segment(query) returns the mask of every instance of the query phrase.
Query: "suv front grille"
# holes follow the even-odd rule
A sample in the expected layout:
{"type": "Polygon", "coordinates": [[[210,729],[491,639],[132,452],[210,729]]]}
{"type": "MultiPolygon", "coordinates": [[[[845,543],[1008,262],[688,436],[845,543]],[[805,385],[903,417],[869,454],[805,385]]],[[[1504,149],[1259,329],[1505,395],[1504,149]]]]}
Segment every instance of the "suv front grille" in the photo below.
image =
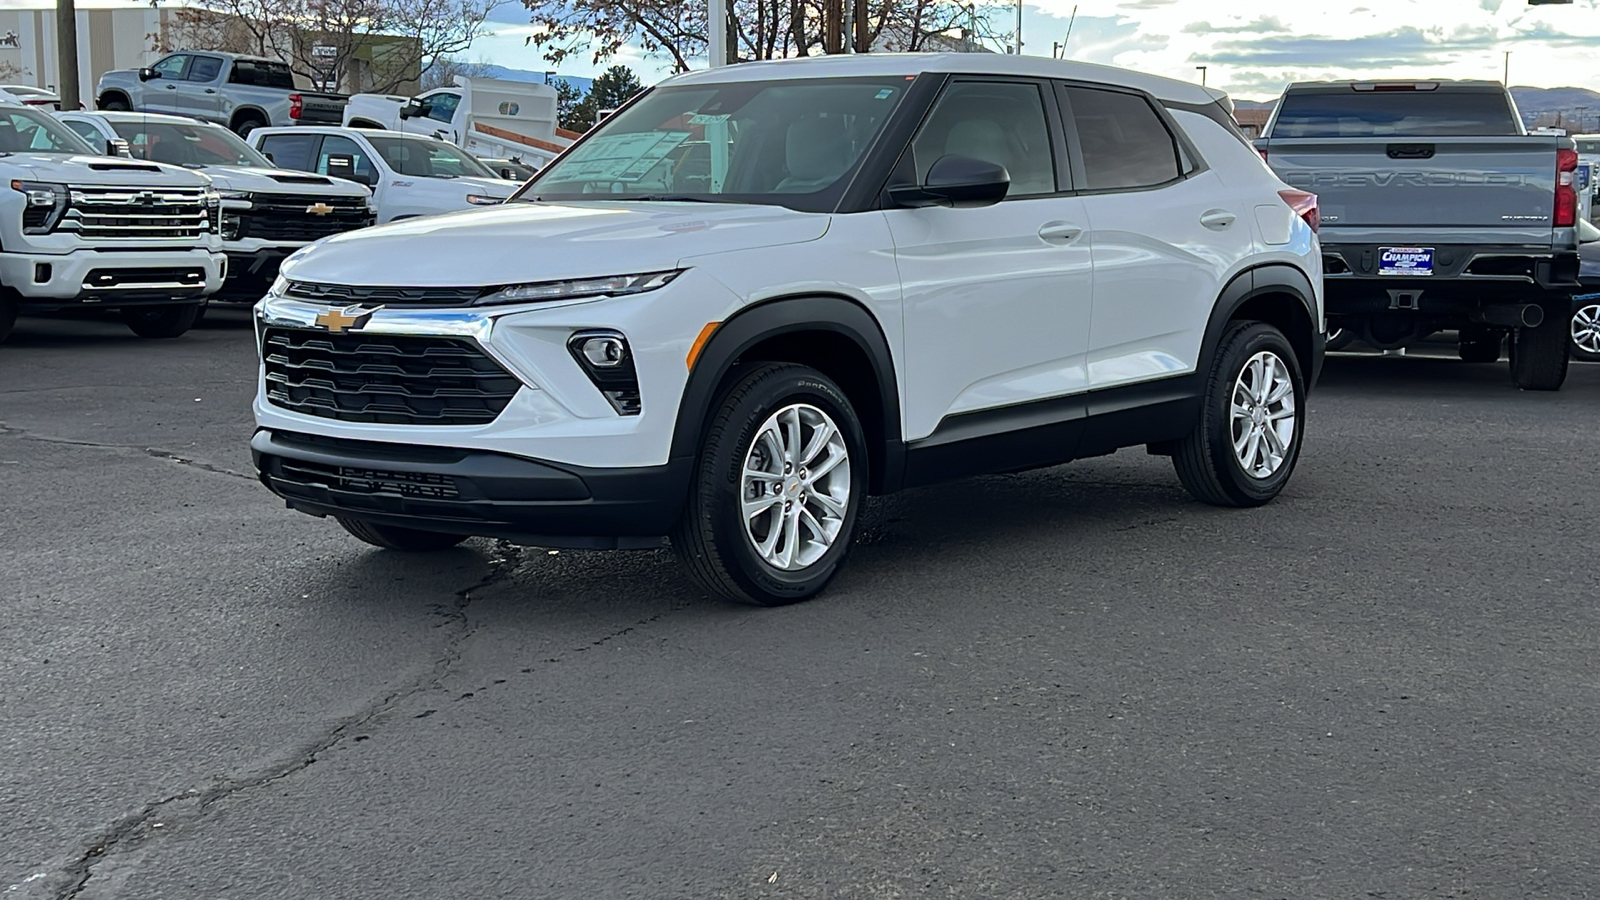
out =
{"type": "Polygon", "coordinates": [[[306,242],[372,225],[374,218],[364,198],[325,198],[312,195],[258,194],[253,195],[252,208],[239,213],[239,237],[288,242],[306,242]]]}
{"type": "Polygon", "coordinates": [[[310,301],[346,305],[358,303],[367,304],[380,304],[393,307],[431,307],[468,305],[485,293],[487,289],[480,287],[412,287],[356,286],[296,281],[290,281],[285,292],[286,296],[310,301]]]}
{"type": "Polygon", "coordinates": [[[142,239],[196,239],[211,230],[203,190],[198,188],[163,188],[159,189],[72,187],[71,204],[54,230],[75,233],[85,239],[127,238],[142,239]]]}
{"type": "Polygon", "coordinates": [[[271,327],[264,331],[263,340],[267,398],[272,404],[298,413],[346,421],[412,425],[481,425],[495,420],[520,388],[520,382],[472,342],[457,338],[340,333],[271,327]]]}

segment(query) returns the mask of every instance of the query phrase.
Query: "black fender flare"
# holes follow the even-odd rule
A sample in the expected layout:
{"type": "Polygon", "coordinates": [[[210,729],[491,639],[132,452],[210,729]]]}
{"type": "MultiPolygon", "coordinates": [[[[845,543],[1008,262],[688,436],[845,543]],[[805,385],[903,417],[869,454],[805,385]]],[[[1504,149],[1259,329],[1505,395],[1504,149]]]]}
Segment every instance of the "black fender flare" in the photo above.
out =
{"type": "Polygon", "coordinates": [[[133,106],[131,96],[126,89],[113,87],[97,94],[95,99],[97,109],[106,98],[114,96],[119,98],[128,105],[129,110],[133,110],[133,106]]]}
{"type": "Polygon", "coordinates": [[[264,123],[264,127],[272,127],[272,120],[265,110],[255,106],[241,106],[236,108],[229,113],[229,130],[233,129],[242,118],[254,118],[264,123]]]}
{"type": "Polygon", "coordinates": [[[882,463],[872,474],[874,493],[896,490],[904,476],[904,447],[901,437],[901,413],[897,377],[888,342],[877,319],[856,301],[839,295],[813,294],[776,298],[743,308],[716,327],[695,360],[681,397],[671,445],[672,460],[696,458],[719,388],[747,351],[769,338],[802,331],[825,331],[839,334],[854,343],[871,363],[881,409],[882,463]]]}
{"type": "Polygon", "coordinates": [[[1196,371],[1203,374],[1209,371],[1227,324],[1246,303],[1259,296],[1272,294],[1293,296],[1312,327],[1306,336],[1286,335],[1296,350],[1308,354],[1303,366],[1308,388],[1314,385],[1320,373],[1325,349],[1325,338],[1316,309],[1316,292],[1308,275],[1297,267],[1282,263],[1271,263],[1246,269],[1233,277],[1222,289],[1207,324],[1196,371]]]}

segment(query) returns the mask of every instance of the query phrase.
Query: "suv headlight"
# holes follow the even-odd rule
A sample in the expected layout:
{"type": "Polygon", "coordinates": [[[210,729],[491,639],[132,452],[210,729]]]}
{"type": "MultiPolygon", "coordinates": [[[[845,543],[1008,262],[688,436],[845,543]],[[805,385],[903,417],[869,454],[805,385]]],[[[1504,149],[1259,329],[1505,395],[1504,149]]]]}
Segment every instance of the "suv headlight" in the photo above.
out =
{"type": "Polygon", "coordinates": [[[505,202],[504,198],[500,198],[486,195],[479,195],[473,194],[467,196],[466,199],[469,204],[481,206],[495,205],[499,205],[505,202]]]}
{"type": "Polygon", "coordinates": [[[270,286],[266,296],[269,297],[282,297],[286,295],[290,281],[280,273],[270,286]]]}
{"type": "Polygon", "coordinates": [[[571,299],[589,297],[630,295],[656,290],[670,283],[685,270],[677,270],[594,278],[530,283],[500,287],[474,301],[474,305],[491,305],[571,299]]]}
{"type": "Polygon", "coordinates": [[[23,216],[23,233],[35,235],[50,233],[61,219],[70,204],[70,192],[68,185],[20,180],[11,180],[10,185],[13,190],[22,193],[25,197],[23,216]]]}

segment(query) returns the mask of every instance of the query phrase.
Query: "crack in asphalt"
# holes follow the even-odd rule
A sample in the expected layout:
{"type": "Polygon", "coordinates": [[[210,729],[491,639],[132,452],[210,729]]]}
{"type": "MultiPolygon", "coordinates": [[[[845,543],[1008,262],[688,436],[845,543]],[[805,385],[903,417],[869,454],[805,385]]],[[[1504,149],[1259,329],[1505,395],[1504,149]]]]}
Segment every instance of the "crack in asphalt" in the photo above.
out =
{"type": "Polygon", "coordinates": [[[219,465],[162,448],[104,443],[40,435],[25,429],[0,422],[0,435],[38,442],[121,453],[136,453],[203,471],[257,482],[256,476],[235,471],[219,465]]]}
{"type": "MultiPolygon", "coordinates": [[[[0,891],[0,896],[19,898],[36,896],[67,900],[80,896],[97,875],[96,868],[120,851],[136,852],[141,844],[168,829],[173,830],[202,819],[217,801],[282,780],[308,768],[323,754],[417,694],[443,689],[444,680],[462,657],[462,645],[476,633],[466,614],[474,595],[502,581],[514,572],[523,559],[523,549],[508,542],[496,539],[485,575],[472,585],[455,592],[452,602],[434,606],[435,613],[446,620],[440,627],[451,629],[429,673],[381,696],[357,713],[338,720],[331,729],[250,773],[229,778],[219,777],[205,787],[192,787],[149,804],[121,818],[81,843],[78,849],[0,891]]],[[[0,424],[0,434],[16,431],[0,424]]]]}

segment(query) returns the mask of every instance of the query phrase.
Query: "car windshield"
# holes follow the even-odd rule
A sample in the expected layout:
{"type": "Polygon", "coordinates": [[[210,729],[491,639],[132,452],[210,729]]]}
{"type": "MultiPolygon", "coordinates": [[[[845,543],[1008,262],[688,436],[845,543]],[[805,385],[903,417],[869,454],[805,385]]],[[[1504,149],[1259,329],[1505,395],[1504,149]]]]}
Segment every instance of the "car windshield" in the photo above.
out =
{"type": "Polygon", "coordinates": [[[111,123],[118,135],[128,143],[131,155],[135,158],[156,162],[192,167],[216,166],[237,167],[245,166],[271,168],[271,162],[223,126],[152,121],[116,121],[111,123]]]}
{"type": "Polygon", "coordinates": [[[656,89],[600,126],[595,133],[543,170],[517,195],[517,200],[669,199],[761,203],[817,210],[829,208],[911,83],[905,76],[759,81],[656,89]]]}
{"type": "Polygon", "coordinates": [[[23,107],[0,107],[0,153],[51,153],[97,155],[101,152],[93,149],[80,137],[52,116],[23,107]]]}
{"type": "Polygon", "coordinates": [[[395,172],[403,175],[436,178],[474,177],[493,178],[498,177],[474,157],[449,144],[439,141],[410,139],[367,134],[367,139],[395,172]]]}

